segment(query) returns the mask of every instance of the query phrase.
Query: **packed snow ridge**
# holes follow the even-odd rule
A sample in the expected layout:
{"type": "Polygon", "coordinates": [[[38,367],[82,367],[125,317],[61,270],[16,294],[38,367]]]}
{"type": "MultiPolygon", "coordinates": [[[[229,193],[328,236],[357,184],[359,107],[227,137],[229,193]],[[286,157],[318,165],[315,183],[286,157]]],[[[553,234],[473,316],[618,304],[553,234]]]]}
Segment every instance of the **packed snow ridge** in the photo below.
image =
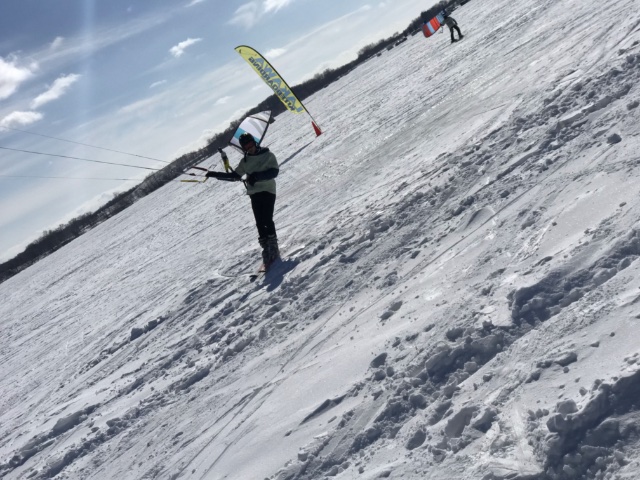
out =
{"type": "Polygon", "coordinates": [[[595,1],[471,1],[455,12],[466,39],[453,45],[439,35],[427,40],[418,36],[369,61],[305,102],[326,132],[315,140],[307,121],[283,113],[270,128],[267,143],[281,163],[275,216],[284,258],[263,280],[248,282],[260,258],[249,206],[239,185],[171,183],[0,286],[0,391],[0,475],[7,479],[267,479],[271,480],[360,479],[640,479],[640,221],[640,21],[636,1],[619,0],[603,10],[595,1]]]}

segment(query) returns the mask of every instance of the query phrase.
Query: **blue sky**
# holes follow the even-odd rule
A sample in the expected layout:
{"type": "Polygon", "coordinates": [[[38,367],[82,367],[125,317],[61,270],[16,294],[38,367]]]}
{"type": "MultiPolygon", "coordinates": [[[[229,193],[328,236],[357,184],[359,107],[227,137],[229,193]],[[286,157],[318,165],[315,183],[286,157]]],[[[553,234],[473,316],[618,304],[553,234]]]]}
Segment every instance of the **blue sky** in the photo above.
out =
{"type": "MultiPolygon", "coordinates": [[[[169,162],[182,154],[204,146],[205,141],[272,93],[233,49],[242,43],[253,47],[265,55],[291,84],[296,84],[328,68],[334,68],[355,58],[360,48],[402,30],[430,4],[413,0],[373,2],[350,0],[323,2],[311,0],[155,0],[151,1],[95,0],[4,0],[0,24],[0,147],[160,168],[166,163],[118,154],[81,145],[99,146],[169,162]],[[71,140],[66,143],[49,137],[71,140]]],[[[1,149],[0,162],[0,261],[11,258],[45,231],[84,212],[94,209],[118,192],[132,187],[150,171],[25,153],[1,149]],[[8,178],[13,177],[86,177],[99,180],[76,180],[41,178],[8,178]]]]}

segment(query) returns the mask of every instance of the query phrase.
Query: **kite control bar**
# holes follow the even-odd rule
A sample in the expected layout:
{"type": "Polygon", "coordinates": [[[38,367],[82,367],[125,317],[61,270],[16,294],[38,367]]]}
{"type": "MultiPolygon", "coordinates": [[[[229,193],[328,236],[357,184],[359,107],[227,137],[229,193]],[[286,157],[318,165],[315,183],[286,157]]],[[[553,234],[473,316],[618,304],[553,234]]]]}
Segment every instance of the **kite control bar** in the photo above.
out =
{"type": "MultiPolygon", "coordinates": [[[[190,183],[203,183],[207,181],[208,177],[204,176],[204,180],[193,180],[189,179],[185,180],[181,180],[181,182],[190,183]]],[[[206,176],[206,174],[209,170],[205,168],[196,166],[191,166],[193,167],[189,167],[189,169],[194,169],[204,171],[206,176]]],[[[189,173],[185,172],[182,174],[197,177],[203,177],[203,175],[198,175],[194,173],[189,173]]]]}

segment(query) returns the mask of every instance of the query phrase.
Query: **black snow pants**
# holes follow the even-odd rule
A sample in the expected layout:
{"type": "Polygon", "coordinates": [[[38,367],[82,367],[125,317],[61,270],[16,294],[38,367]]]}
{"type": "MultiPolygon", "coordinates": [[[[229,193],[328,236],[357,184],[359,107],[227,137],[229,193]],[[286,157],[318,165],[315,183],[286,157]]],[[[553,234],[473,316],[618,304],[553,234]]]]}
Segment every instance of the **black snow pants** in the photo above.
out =
{"type": "Polygon", "coordinates": [[[458,39],[462,38],[463,35],[462,35],[461,31],[457,25],[455,25],[450,27],[451,39],[452,42],[455,41],[454,34],[454,28],[458,33],[458,39]]]}
{"type": "Polygon", "coordinates": [[[269,236],[276,236],[276,231],[273,219],[276,195],[269,192],[259,192],[250,195],[251,203],[259,235],[259,237],[265,239],[269,236]]]}

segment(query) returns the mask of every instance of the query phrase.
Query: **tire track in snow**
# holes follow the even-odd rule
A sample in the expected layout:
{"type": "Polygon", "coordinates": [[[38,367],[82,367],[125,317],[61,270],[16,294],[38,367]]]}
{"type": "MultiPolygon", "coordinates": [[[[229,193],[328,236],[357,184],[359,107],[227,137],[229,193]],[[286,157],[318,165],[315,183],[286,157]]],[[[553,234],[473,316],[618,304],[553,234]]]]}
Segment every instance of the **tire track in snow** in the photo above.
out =
{"type": "MultiPolygon", "coordinates": [[[[205,444],[194,454],[192,456],[178,472],[178,476],[181,476],[184,471],[191,466],[196,459],[207,449],[242,412],[250,402],[254,398],[269,384],[267,382],[266,384],[253,390],[252,392],[247,394],[224,412],[210,425],[206,427],[206,429],[198,434],[199,439],[203,437],[205,433],[217,426],[223,419],[229,415],[232,415],[230,419],[220,426],[219,430],[205,442],[205,444]],[[232,414],[238,408],[240,410],[232,414]]],[[[170,470],[178,464],[174,463],[171,467],[165,467],[165,471],[170,470]]]]}

